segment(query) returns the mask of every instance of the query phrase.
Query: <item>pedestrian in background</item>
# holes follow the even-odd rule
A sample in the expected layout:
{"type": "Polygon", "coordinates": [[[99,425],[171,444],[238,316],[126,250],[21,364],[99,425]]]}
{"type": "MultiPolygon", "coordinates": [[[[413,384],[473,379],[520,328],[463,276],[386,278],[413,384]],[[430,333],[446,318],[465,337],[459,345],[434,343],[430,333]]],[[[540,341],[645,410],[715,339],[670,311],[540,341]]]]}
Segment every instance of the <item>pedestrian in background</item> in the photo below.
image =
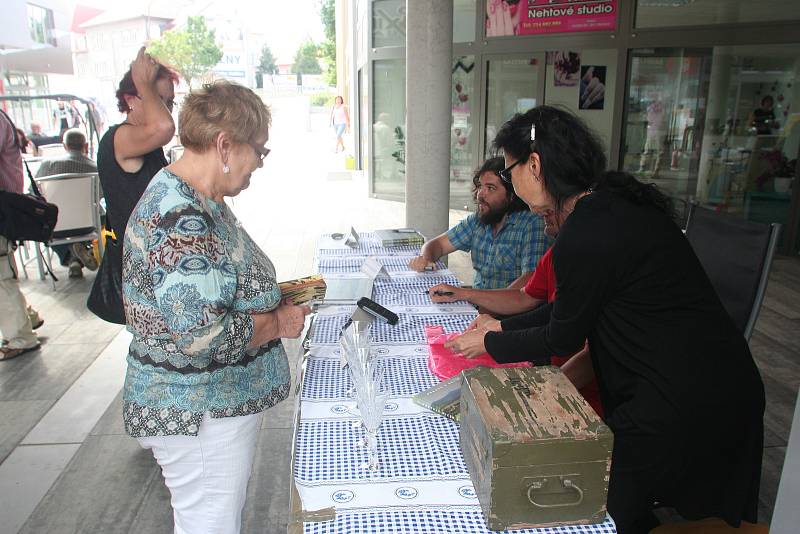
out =
{"type": "MultiPolygon", "coordinates": [[[[40,342],[32,329],[39,326],[43,323],[36,313],[31,311],[19,286],[13,248],[5,236],[0,235],[0,336],[0,361],[9,360],[39,348],[40,342]],[[34,315],[37,323],[32,325],[29,313],[34,315]]],[[[0,109],[0,190],[22,194],[24,187],[21,150],[16,128],[7,114],[0,109]]]]}

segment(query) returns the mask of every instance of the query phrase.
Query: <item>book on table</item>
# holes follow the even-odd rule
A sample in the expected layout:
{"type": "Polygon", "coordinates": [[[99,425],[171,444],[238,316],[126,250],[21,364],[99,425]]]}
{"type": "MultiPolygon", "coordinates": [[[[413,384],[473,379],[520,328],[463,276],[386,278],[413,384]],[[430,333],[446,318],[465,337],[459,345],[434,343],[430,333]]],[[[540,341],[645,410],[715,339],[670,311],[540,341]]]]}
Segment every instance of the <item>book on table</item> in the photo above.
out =
{"type": "Polygon", "coordinates": [[[426,390],[412,396],[412,400],[417,404],[447,417],[455,422],[459,422],[460,416],[460,410],[461,388],[465,376],[469,376],[473,371],[471,368],[455,375],[448,379],[437,384],[426,390]]]}
{"type": "Polygon", "coordinates": [[[278,285],[281,291],[282,299],[290,298],[293,304],[304,304],[324,301],[326,294],[326,283],[321,275],[312,275],[307,277],[281,282],[278,285]]]}
{"type": "Polygon", "coordinates": [[[396,229],[383,229],[375,230],[376,235],[380,241],[383,247],[408,246],[422,246],[425,240],[423,235],[416,230],[411,228],[400,228],[396,229]]]}

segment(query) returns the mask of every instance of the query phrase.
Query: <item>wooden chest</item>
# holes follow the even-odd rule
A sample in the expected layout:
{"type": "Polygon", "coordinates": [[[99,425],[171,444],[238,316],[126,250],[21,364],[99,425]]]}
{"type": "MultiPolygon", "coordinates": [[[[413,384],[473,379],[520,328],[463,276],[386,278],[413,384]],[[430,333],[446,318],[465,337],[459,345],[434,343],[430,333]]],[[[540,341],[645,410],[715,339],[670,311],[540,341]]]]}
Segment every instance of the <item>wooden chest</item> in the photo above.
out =
{"type": "Polygon", "coordinates": [[[558,368],[549,366],[526,368],[479,368],[466,375],[462,388],[460,412],[460,443],[488,528],[494,530],[551,526],[565,524],[586,524],[602,522],[606,516],[606,505],[613,436],[611,431],[558,368]]]}

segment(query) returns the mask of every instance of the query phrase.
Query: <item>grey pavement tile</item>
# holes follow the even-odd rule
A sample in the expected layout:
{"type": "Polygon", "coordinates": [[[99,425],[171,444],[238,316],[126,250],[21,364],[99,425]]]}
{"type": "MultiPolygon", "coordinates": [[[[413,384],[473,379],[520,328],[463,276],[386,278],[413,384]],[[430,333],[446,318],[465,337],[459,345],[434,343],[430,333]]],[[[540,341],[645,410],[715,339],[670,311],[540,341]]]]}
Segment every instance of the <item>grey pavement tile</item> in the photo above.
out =
{"type": "MultiPolygon", "coordinates": [[[[37,505],[49,491],[79,448],[79,444],[58,444],[60,445],[26,446],[16,448],[0,466],[0,528],[3,532],[16,533],[31,515],[37,505]]],[[[53,532],[58,529],[41,529],[36,532],[53,532]]]]}
{"type": "Polygon", "coordinates": [[[758,516],[759,522],[769,524],[771,520],[780,480],[781,472],[787,447],[783,447],[769,447],[764,449],[762,465],[761,484],[759,496],[759,511],[758,516]]]}
{"type": "Polygon", "coordinates": [[[260,429],[292,429],[294,424],[295,402],[296,396],[291,393],[288,398],[277,405],[264,411],[262,416],[260,429]]]}
{"type": "Polygon", "coordinates": [[[29,401],[0,401],[0,465],[19,443],[49,409],[55,401],[51,400],[33,400],[29,401]]]}
{"type": "Polygon", "coordinates": [[[64,322],[56,323],[46,319],[44,323],[40,328],[35,331],[41,343],[46,344],[53,342],[59,336],[71,326],[71,322],[64,322]]]}
{"type": "Polygon", "coordinates": [[[106,322],[92,315],[83,317],[79,320],[72,323],[58,336],[48,341],[51,344],[77,344],[89,342],[93,343],[109,343],[125,326],[106,322]]]}
{"type": "Polygon", "coordinates": [[[170,502],[170,493],[163,480],[159,470],[156,476],[152,477],[144,491],[144,499],[141,504],[140,509],[127,529],[121,531],[133,534],[174,534],[173,514],[170,502]]]}
{"type": "Polygon", "coordinates": [[[291,445],[292,433],[291,429],[271,429],[260,433],[254,461],[253,471],[248,488],[248,495],[243,514],[242,533],[285,533],[289,515],[289,486],[291,445]]]}
{"type": "Polygon", "coordinates": [[[96,436],[107,435],[126,435],[122,418],[122,391],[120,391],[90,433],[90,435],[96,436]]]}
{"type": "Polygon", "coordinates": [[[766,307],[762,307],[756,325],[757,330],[767,336],[791,350],[795,353],[800,352],[800,320],[796,320],[788,319],[782,315],[766,307]]]}
{"type": "Polygon", "coordinates": [[[792,285],[778,280],[770,279],[767,287],[766,296],[763,305],[778,313],[788,319],[800,319],[800,308],[797,304],[800,300],[800,292],[797,284],[792,285]]]}
{"type": "MultiPolygon", "coordinates": [[[[143,508],[149,492],[163,484],[160,471],[150,452],[142,449],[134,439],[127,436],[88,436],[57,481],[52,486],[20,530],[20,534],[50,533],[127,533],[138,514],[152,512],[143,508]]],[[[163,505],[169,509],[169,500],[163,505]]]]}
{"type": "Polygon", "coordinates": [[[105,346],[105,344],[86,344],[58,345],[44,344],[40,349],[7,362],[2,362],[0,369],[0,400],[37,400],[58,399],[74,382],[96,358],[105,346]]]}

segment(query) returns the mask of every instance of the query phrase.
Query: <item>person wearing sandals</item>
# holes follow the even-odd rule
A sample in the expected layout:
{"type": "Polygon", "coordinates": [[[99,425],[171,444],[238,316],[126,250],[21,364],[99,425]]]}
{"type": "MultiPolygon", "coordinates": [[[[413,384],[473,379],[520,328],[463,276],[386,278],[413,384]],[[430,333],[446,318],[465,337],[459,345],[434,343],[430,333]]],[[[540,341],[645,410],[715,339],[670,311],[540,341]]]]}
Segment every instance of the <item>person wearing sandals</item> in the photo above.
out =
{"type": "Polygon", "coordinates": [[[223,199],[244,191],[266,155],[271,114],[255,92],[222,79],[192,91],[184,100],[179,117],[183,156],[154,176],[130,218],[124,240],[123,291],[128,330],[133,334],[123,395],[123,415],[126,431],[154,454],[170,491],[175,533],[213,532],[238,533],[262,412],[285,399],[289,394],[290,370],[281,339],[300,336],[309,307],[283,303],[273,264],[249,236],[223,199]]]}
{"type": "Polygon", "coordinates": [[[127,73],[123,76],[116,93],[119,112],[127,114],[125,121],[108,129],[99,143],[97,162],[99,177],[106,204],[106,238],[104,255],[87,304],[90,310],[103,320],[120,324],[125,323],[121,292],[122,241],[129,216],[153,176],[167,164],[162,147],[172,139],[175,132],[175,125],[171,114],[174,102],[174,86],[179,80],[174,72],[151,57],[142,46],[127,73]]]}
{"type": "MultiPolygon", "coordinates": [[[[0,361],[12,359],[39,348],[40,343],[33,329],[43,322],[33,310],[28,306],[19,286],[13,249],[6,238],[0,234],[0,361]]],[[[22,194],[24,185],[20,144],[17,135],[16,128],[10,118],[0,109],[0,190],[22,194]]]]}

